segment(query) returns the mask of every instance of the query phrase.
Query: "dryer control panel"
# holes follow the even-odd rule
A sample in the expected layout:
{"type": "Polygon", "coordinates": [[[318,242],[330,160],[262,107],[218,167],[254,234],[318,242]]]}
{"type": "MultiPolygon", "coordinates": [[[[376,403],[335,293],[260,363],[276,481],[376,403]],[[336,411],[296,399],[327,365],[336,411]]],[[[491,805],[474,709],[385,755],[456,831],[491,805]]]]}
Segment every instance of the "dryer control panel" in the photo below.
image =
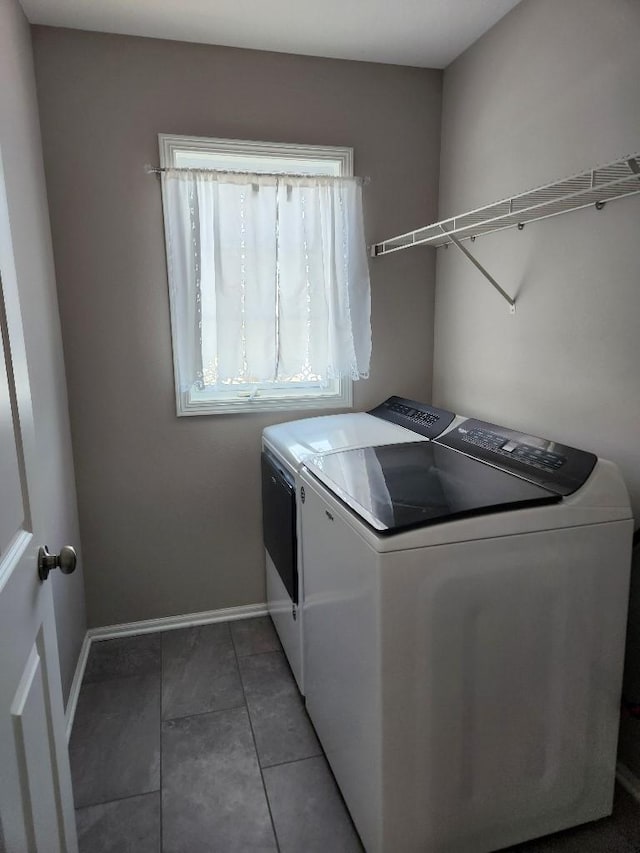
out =
{"type": "Polygon", "coordinates": [[[442,433],[453,421],[455,414],[451,412],[410,399],[393,396],[367,413],[369,414],[404,427],[420,435],[433,439],[442,433]]]}
{"type": "Polygon", "coordinates": [[[450,432],[438,439],[439,443],[544,487],[560,495],[569,495],[583,485],[598,460],[594,454],[542,438],[530,435],[490,423],[469,418],[450,432]]]}

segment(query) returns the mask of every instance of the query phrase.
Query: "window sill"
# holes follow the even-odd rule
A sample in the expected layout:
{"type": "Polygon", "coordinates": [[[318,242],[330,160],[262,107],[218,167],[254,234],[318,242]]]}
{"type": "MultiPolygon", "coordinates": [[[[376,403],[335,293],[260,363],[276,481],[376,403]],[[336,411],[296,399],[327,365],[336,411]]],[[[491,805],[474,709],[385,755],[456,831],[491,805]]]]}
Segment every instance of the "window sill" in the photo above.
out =
{"type": "Polygon", "coordinates": [[[271,396],[264,394],[253,397],[247,396],[231,396],[227,399],[213,398],[186,392],[177,394],[177,417],[239,413],[246,414],[273,411],[299,411],[338,408],[350,408],[352,404],[352,380],[346,379],[341,381],[338,393],[314,393],[306,395],[271,396]]]}

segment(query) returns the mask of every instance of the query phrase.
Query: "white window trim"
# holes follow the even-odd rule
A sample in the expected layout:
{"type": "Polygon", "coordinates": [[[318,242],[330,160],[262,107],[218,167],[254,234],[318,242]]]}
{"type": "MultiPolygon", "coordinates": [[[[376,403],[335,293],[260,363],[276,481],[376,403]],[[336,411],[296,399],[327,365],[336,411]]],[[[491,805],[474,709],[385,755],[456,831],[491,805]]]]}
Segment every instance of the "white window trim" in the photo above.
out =
{"type": "MultiPolygon", "coordinates": [[[[171,329],[174,358],[174,379],[176,391],[176,410],[178,416],[292,410],[305,410],[339,408],[352,408],[353,402],[352,380],[348,376],[337,381],[337,391],[292,394],[288,396],[280,390],[270,392],[260,389],[254,394],[243,391],[226,399],[207,397],[206,392],[190,391],[182,392],[179,388],[175,355],[177,351],[177,331],[174,320],[174,311],[171,303],[171,329]]],[[[175,165],[175,152],[191,148],[200,151],[210,151],[262,157],[285,156],[301,160],[317,161],[326,159],[339,163],[339,175],[353,176],[353,148],[347,147],[305,145],[164,134],[159,134],[160,167],[169,169],[175,165]]]]}
{"type": "Polygon", "coordinates": [[[174,151],[192,148],[202,151],[209,150],[224,153],[267,157],[272,156],[286,156],[298,159],[315,161],[324,159],[341,162],[340,175],[353,176],[353,149],[349,147],[307,145],[202,137],[167,134],[159,134],[160,164],[162,168],[170,168],[174,162],[174,151]]]}

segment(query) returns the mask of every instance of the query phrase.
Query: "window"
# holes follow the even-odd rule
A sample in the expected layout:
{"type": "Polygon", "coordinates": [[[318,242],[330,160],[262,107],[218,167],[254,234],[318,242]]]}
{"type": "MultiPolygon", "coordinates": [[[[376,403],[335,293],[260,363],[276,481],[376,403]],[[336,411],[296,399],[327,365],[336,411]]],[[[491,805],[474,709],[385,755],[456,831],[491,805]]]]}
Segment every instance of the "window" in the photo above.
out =
{"type": "Polygon", "coordinates": [[[370,351],[370,297],[359,185],[352,177],[352,149],[160,135],[160,158],[163,169],[163,197],[171,305],[174,361],[178,415],[243,411],[343,407],[351,405],[351,380],[367,373],[370,351]]]}

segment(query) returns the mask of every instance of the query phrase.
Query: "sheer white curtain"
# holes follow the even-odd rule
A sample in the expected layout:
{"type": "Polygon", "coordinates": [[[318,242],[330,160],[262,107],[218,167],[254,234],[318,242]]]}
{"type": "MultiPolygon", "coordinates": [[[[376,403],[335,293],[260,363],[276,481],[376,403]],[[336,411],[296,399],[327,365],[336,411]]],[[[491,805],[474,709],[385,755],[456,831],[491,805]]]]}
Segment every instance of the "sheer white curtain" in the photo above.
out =
{"type": "Polygon", "coordinates": [[[354,178],[273,176],[170,169],[163,174],[163,197],[177,382],[181,391],[225,383],[295,382],[365,377],[368,373],[371,350],[370,289],[362,211],[361,182],[354,178]]]}

